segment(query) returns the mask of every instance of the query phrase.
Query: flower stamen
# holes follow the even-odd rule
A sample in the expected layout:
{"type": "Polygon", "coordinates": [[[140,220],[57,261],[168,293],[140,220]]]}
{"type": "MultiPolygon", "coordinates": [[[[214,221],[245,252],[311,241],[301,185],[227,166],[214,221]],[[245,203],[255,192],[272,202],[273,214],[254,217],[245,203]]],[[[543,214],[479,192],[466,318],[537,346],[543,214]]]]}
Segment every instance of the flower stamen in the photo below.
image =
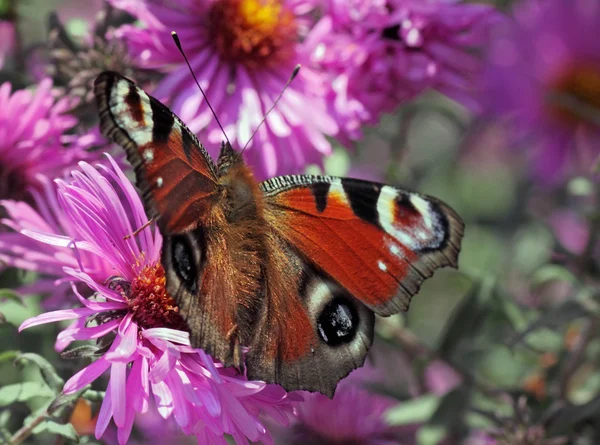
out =
{"type": "Polygon", "coordinates": [[[296,25],[293,13],[283,7],[280,0],[224,0],[213,3],[208,20],[210,34],[221,56],[225,61],[233,63],[240,63],[252,68],[258,67],[263,68],[268,65],[277,65],[291,58],[297,38],[296,33],[296,25]]]}
{"type": "Polygon", "coordinates": [[[584,65],[575,67],[569,70],[557,79],[551,87],[550,100],[550,112],[560,120],[568,125],[575,125],[589,123],[594,123],[598,124],[600,121],[600,67],[594,66],[584,65]]]}
{"type": "Polygon", "coordinates": [[[164,327],[187,331],[187,326],[179,313],[179,309],[176,304],[175,300],[167,293],[165,272],[163,266],[159,263],[145,266],[132,281],[126,294],[130,312],[138,325],[142,328],[164,327]]]}

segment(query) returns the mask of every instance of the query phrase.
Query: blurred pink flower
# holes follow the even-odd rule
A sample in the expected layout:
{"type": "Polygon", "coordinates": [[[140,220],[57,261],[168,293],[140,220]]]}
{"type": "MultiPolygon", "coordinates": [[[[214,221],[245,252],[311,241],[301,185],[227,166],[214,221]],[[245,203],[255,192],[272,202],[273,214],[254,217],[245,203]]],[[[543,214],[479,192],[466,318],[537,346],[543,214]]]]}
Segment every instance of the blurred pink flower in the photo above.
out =
{"type": "MultiPolygon", "coordinates": [[[[118,429],[119,444],[125,444],[130,434],[136,413],[147,413],[152,399],[159,414],[164,418],[172,417],[185,434],[196,436],[199,443],[227,444],[224,434],[229,434],[240,444],[261,440],[267,444],[272,442],[258,415],[265,414],[281,423],[287,423],[293,400],[281,387],[258,381],[248,381],[234,370],[215,362],[201,350],[191,348],[186,325],[180,317],[174,301],[166,292],[164,271],[160,262],[162,238],[159,232],[147,226],[135,237],[125,237],[148,222],[142,203],[133,186],[113,160],[109,157],[110,167],[99,165],[96,169],[84,162],[80,163],[81,171],[73,171],[71,183],[57,180],[58,196],[54,213],[69,221],[73,233],[60,235],[52,231],[22,230],[23,234],[56,248],[57,256],[66,254],[64,249],[70,249],[71,255],[77,262],[76,266],[64,266],[64,272],[76,283],[85,283],[94,295],[86,299],[72,286],[81,307],[45,313],[25,321],[19,330],[47,323],[68,320],[75,321],[58,335],[55,348],[62,352],[75,340],[111,340],[107,350],[98,352],[100,358],[67,380],[63,392],[74,393],[110,370],[110,377],[98,418],[95,433],[97,438],[102,437],[112,417],[118,429]],[[104,263],[104,277],[99,274],[100,268],[89,271],[81,260],[83,255],[96,256],[98,263],[104,263]]],[[[65,261],[57,258],[57,266],[65,261]]]]}
{"type": "Polygon", "coordinates": [[[548,222],[553,231],[557,239],[564,248],[577,255],[582,254],[585,249],[589,239],[589,229],[588,224],[584,217],[574,211],[566,209],[556,209],[549,217],[548,222]]]}
{"type": "Polygon", "coordinates": [[[78,122],[77,118],[67,113],[72,107],[72,102],[66,99],[55,100],[53,96],[52,83],[49,79],[44,79],[33,90],[20,90],[13,92],[9,82],[0,85],[0,197],[19,200],[30,199],[32,190],[42,190],[45,178],[53,178],[62,176],[80,160],[95,160],[99,155],[86,150],[99,141],[100,137],[91,133],[82,138],[74,134],[70,134],[78,122]]]}
{"type": "Polygon", "coordinates": [[[325,135],[334,135],[338,129],[336,121],[328,114],[324,97],[325,79],[308,65],[309,55],[301,41],[309,25],[308,17],[317,0],[193,0],[171,1],[147,0],[136,2],[125,0],[111,0],[111,4],[125,9],[143,22],[144,28],[127,25],[120,28],[117,34],[125,39],[132,53],[142,67],[159,69],[168,72],[152,94],[169,104],[173,110],[205,143],[213,156],[223,136],[210,110],[171,38],[170,31],[177,30],[192,67],[234,147],[239,150],[249,141],[252,134],[283,88],[298,63],[304,66],[244,152],[245,156],[260,178],[281,174],[302,172],[307,164],[321,164],[322,157],[331,153],[331,146],[325,135]]]}
{"type": "Polygon", "coordinates": [[[500,17],[491,6],[459,2],[455,0],[379,0],[367,2],[362,1],[328,0],[325,14],[308,35],[305,45],[310,49],[312,66],[327,72],[330,76],[328,97],[332,113],[340,123],[344,139],[356,139],[360,137],[362,124],[376,124],[382,113],[393,111],[400,105],[427,89],[435,89],[476,110],[478,105],[473,98],[473,83],[480,70],[480,58],[473,52],[486,46],[489,27],[500,17]]]}
{"type": "Polygon", "coordinates": [[[459,374],[442,360],[435,360],[430,363],[425,370],[424,375],[424,383],[428,390],[438,395],[443,395],[453,389],[461,383],[462,379],[459,374]]]}
{"type": "Polygon", "coordinates": [[[387,424],[384,415],[387,410],[397,404],[396,400],[383,395],[370,392],[364,385],[378,380],[377,372],[368,366],[356,370],[339,383],[334,398],[330,399],[318,393],[303,393],[304,402],[298,405],[296,422],[283,434],[286,440],[284,443],[299,444],[349,444],[372,445],[407,445],[415,443],[415,429],[411,427],[393,427],[387,424]]]}
{"type": "Polygon", "coordinates": [[[513,20],[504,24],[500,29],[489,52],[489,65],[485,79],[484,95],[490,115],[509,119],[511,133],[516,135],[517,141],[530,147],[529,154],[533,164],[533,176],[547,183],[559,181],[565,174],[590,168],[600,152],[600,146],[594,139],[600,135],[600,42],[596,37],[600,24],[600,4],[595,0],[530,0],[516,7],[513,20]]]}
{"type": "Polygon", "coordinates": [[[0,20],[0,69],[3,69],[6,62],[6,58],[12,55],[15,48],[16,37],[14,24],[10,21],[6,20],[0,20]]]}

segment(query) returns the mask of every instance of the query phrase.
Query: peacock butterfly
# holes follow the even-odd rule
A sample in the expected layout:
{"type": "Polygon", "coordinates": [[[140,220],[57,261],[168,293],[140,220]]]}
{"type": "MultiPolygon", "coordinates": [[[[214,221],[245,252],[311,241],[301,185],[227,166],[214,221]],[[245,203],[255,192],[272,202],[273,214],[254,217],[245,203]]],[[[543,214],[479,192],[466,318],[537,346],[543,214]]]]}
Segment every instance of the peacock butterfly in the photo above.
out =
{"type": "Polygon", "coordinates": [[[216,166],[193,133],[164,105],[118,73],[104,72],[94,81],[102,133],[123,147],[134,170],[149,218],[155,218],[163,238],[162,263],[166,271],[168,292],[175,298],[181,314],[188,325],[192,346],[201,348],[227,366],[243,367],[245,361],[248,378],[281,384],[285,389],[318,391],[331,397],[339,380],[363,363],[373,340],[374,315],[388,316],[407,309],[422,282],[442,266],[456,267],[464,225],[460,217],[449,207],[437,199],[377,183],[329,176],[289,175],[258,182],[240,155],[224,142],[216,166]],[[244,358],[242,347],[249,347],[244,358]]]}

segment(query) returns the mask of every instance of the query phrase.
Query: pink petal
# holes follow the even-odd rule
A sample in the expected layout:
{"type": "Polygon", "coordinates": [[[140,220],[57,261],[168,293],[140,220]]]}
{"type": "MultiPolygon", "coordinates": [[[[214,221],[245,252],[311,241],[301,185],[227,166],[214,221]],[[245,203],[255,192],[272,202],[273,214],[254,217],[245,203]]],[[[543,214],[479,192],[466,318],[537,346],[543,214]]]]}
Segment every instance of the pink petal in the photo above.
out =
{"type": "Polygon", "coordinates": [[[119,427],[124,427],[126,420],[126,407],[127,403],[126,380],[126,375],[127,363],[113,363],[111,367],[111,393],[113,401],[113,417],[115,424],[119,427]]]}
{"type": "Polygon", "coordinates": [[[73,309],[68,309],[55,311],[42,314],[25,320],[19,327],[19,332],[27,328],[43,324],[67,320],[84,317],[94,314],[95,311],[88,308],[77,308],[73,309]]]}
{"type": "Polygon", "coordinates": [[[104,433],[109,423],[112,416],[112,406],[111,385],[111,381],[109,380],[106,390],[105,396],[99,413],[95,429],[95,435],[96,439],[100,439],[100,438],[104,433]]]}
{"type": "Polygon", "coordinates": [[[111,365],[111,363],[105,360],[103,356],[101,358],[80,371],[69,379],[65,384],[63,390],[64,394],[69,394],[78,391],[88,384],[92,382],[102,375],[111,365]]]}

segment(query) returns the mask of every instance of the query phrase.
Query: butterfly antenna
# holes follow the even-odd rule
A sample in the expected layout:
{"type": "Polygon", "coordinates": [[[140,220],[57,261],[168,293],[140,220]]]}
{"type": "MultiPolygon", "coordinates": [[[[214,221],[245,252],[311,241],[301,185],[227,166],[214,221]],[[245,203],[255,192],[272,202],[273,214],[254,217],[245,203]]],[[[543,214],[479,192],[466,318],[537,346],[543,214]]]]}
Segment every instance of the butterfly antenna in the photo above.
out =
{"type": "Polygon", "coordinates": [[[265,121],[270,112],[275,108],[282,97],[284,93],[294,79],[298,74],[302,65],[298,64],[294,69],[290,77],[284,86],[276,99],[272,105],[267,111],[263,117],[261,121],[252,134],[240,152],[240,156],[247,147],[254,137],[262,125],[265,121]]]}
{"type": "Polygon", "coordinates": [[[202,87],[201,87],[185,53],[184,52],[179,38],[176,32],[172,31],[171,35],[178,49],[182,55],[196,83],[213,115],[223,134],[227,142],[231,145],[229,140],[222,125],[219,120],[202,87]]]}

